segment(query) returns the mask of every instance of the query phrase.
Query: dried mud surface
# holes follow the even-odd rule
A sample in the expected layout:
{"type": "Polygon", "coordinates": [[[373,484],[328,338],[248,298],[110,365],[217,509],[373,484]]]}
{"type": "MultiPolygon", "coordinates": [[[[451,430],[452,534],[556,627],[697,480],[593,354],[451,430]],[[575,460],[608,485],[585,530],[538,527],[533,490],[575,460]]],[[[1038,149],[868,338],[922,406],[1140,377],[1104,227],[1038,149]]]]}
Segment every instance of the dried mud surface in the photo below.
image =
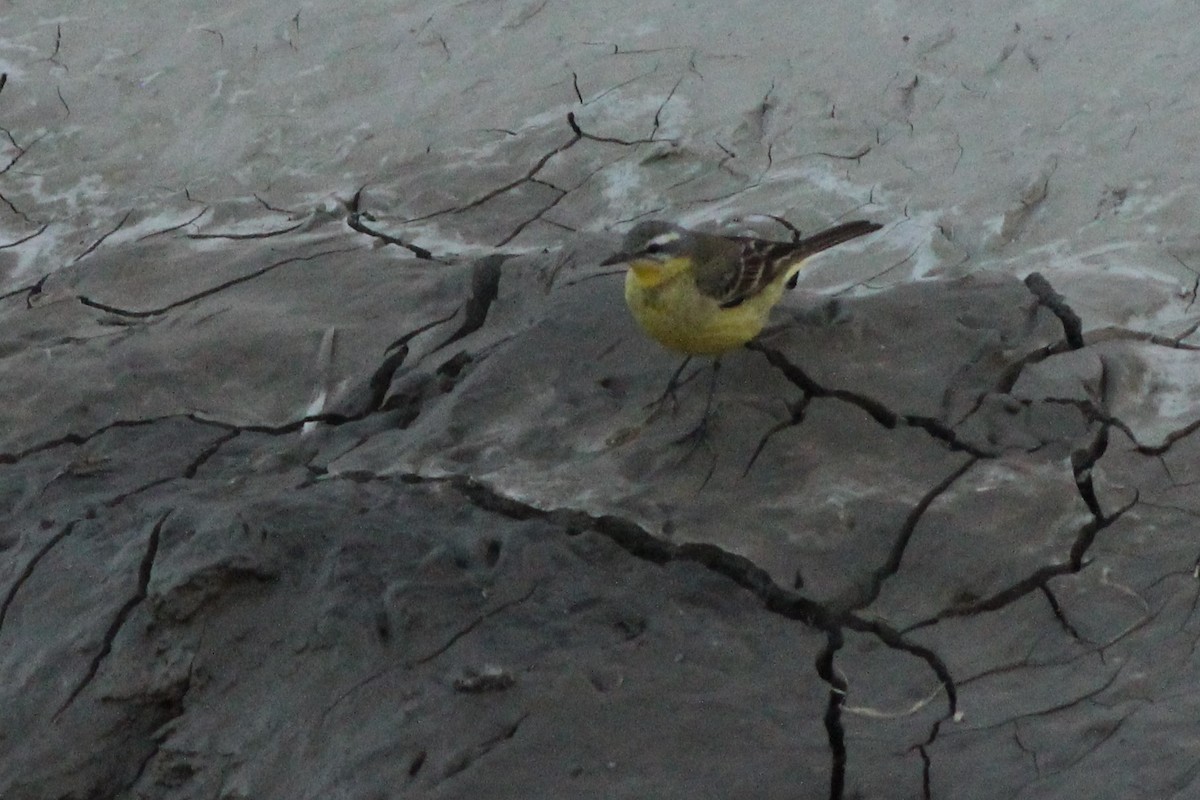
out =
{"type": "Polygon", "coordinates": [[[653,2],[611,10],[538,1],[461,6],[366,3],[350,9],[197,6],[183,23],[138,7],[102,16],[66,3],[0,7],[0,571],[0,795],[7,800],[122,798],[968,798],[1192,797],[1200,780],[1194,748],[1200,638],[1198,270],[1196,164],[1185,153],[1200,116],[1186,89],[1200,69],[1197,27],[1171,4],[1087,17],[1030,3],[830,9],[800,25],[789,3],[679,11],[653,2]],[[632,220],[653,216],[775,237],[856,216],[885,223],[883,231],[816,259],[758,340],[711,365],[698,359],[673,397],[655,404],[679,361],[638,333],[621,299],[620,274],[597,266],[632,220]]]}

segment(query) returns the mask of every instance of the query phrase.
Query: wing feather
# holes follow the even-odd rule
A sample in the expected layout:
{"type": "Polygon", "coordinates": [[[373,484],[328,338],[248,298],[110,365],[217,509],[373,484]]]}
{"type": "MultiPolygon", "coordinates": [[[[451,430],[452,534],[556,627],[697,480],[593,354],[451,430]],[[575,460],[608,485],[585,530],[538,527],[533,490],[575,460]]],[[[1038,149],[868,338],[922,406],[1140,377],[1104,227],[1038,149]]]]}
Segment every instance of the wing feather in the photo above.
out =
{"type": "Polygon", "coordinates": [[[792,242],[782,242],[742,237],[728,237],[738,248],[738,256],[734,267],[721,276],[722,280],[711,288],[717,290],[711,293],[723,308],[732,308],[757,295],[800,262],[824,250],[879,229],[881,225],[860,220],[835,226],[803,239],[792,242]]]}

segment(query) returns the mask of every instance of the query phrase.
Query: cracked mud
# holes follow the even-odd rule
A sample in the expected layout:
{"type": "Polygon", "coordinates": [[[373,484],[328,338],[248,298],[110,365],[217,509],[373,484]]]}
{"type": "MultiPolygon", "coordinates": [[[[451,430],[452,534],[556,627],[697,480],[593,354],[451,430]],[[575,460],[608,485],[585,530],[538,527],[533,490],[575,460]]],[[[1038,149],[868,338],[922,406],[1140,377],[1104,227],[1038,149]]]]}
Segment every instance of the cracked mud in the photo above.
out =
{"type": "Polygon", "coordinates": [[[1131,40],[1119,69],[1104,69],[1110,30],[1073,14],[955,25],[915,7],[848,40],[818,26],[848,57],[834,59],[779,21],[783,7],[739,7],[724,19],[728,42],[685,33],[692,20],[648,6],[646,30],[618,29],[581,11],[564,35],[559,7],[532,2],[343,13],[341,22],[246,4],[254,24],[223,16],[86,33],[74,11],[0,25],[0,392],[0,794],[4,799],[365,797],[964,798],[1194,797],[1200,790],[1195,754],[1200,607],[1200,435],[1194,166],[1171,154],[1194,133],[1187,16],[1154,26],[1144,9],[1120,19],[1131,40]],[[646,415],[678,361],[638,333],[620,299],[620,275],[593,267],[621,225],[652,215],[788,237],[851,214],[887,223],[879,239],[812,265],[761,337],[646,415]],[[570,58],[511,60],[550,40],[571,42],[570,58]]]}
{"type": "Polygon", "coordinates": [[[711,423],[698,447],[674,444],[705,405],[703,380],[683,385],[674,415],[641,416],[673,364],[633,330],[609,279],[577,280],[584,255],[499,257],[431,268],[419,252],[398,277],[385,252],[356,248],[336,231],[294,253],[244,239],[227,275],[143,297],[123,292],[121,250],[81,271],[55,273],[31,308],[20,294],[5,299],[7,322],[29,341],[62,340],[102,389],[85,406],[50,387],[9,403],[26,410],[5,434],[0,460],[9,533],[0,640],[41,690],[6,696],[13,720],[40,735],[5,741],[11,758],[29,766],[11,796],[32,797],[73,774],[80,793],[173,795],[215,789],[229,770],[255,784],[288,759],[331,759],[321,737],[352,720],[364,769],[381,746],[402,760],[405,785],[454,796],[483,791],[497,768],[529,786],[532,758],[563,787],[603,786],[612,763],[655,782],[666,768],[637,735],[616,747],[609,724],[710,739],[720,750],[691,746],[689,759],[735,758],[769,782],[768,796],[888,796],[892,785],[918,797],[971,796],[972,765],[1012,750],[1011,791],[1094,772],[1108,747],[1157,719],[1151,707],[1127,699],[1150,668],[1172,683],[1186,674],[1144,661],[1147,641],[1193,649],[1195,552],[1165,531],[1197,513],[1182,493],[1192,480],[1193,418],[1164,431],[1125,410],[1149,401],[1128,352],[1188,353],[1185,344],[1111,330],[1095,335],[1047,278],[976,277],[906,286],[841,303],[837,321],[794,320],[724,360],[711,423]],[[275,327],[266,359],[228,335],[255,336],[249,320],[267,296],[305,304],[307,279],[346,299],[371,286],[358,303],[316,311],[294,330],[275,327]],[[308,724],[272,744],[279,762],[261,759],[265,733],[224,725],[220,748],[200,744],[216,715],[245,704],[268,704],[308,724]],[[220,365],[233,405],[189,381],[197,357],[220,365]],[[119,363],[138,363],[175,389],[157,397],[146,383],[104,377],[119,363]],[[1068,758],[1052,747],[1054,736],[1083,737],[1068,758]],[[65,737],[96,743],[59,761],[65,737]],[[744,747],[732,746],[728,725],[748,726],[744,747]],[[290,663],[287,696],[273,678],[290,663]],[[544,747],[564,758],[547,767],[544,747]]]}

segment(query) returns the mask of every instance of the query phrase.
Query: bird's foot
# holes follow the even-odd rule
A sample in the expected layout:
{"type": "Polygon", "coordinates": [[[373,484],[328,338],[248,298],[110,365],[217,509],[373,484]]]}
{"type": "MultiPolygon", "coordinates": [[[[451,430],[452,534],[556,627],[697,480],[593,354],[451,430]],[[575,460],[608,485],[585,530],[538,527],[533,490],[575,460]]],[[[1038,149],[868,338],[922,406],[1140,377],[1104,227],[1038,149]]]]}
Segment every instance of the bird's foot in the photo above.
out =
{"type": "Polygon", "coordinates": [[[662,413],[669,402],[672,415],[678,412],[679,404],[676,391],[691,382],[702,370],[698,369],[681,381],[681,375],[691,360],[690,355],[682,363],[672,376],[663,392],[659,397],[642,407],[650,412],[646,420],[646,423],[658,418],[662,413]]]}
{"type": "Polygon", "coordinates": [[[693,451],[708,444],[710,436],[710,419],[713,415],[708,409],[695,425],[689,430],[671,441],[672,445],[680,446],[687,445],[693,451]]]}

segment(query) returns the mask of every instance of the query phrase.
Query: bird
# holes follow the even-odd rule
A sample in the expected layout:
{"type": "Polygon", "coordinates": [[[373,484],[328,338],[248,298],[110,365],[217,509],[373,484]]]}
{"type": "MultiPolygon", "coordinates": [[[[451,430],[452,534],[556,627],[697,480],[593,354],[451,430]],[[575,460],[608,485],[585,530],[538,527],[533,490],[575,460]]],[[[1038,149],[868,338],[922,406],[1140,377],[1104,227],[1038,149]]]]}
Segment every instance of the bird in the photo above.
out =
{"type": "Polygon", "coordinates": [[[846,222],[794,241],[777,241],[748,237],[718,235],[694,231],[662,220],[642,221],[627,233],[620,249],[600,265],[627,264],[624,296],[635,321],[654,339],[668,349],[690,356],[717,356],[748,343],[761,332],[773,307],[779,302],[785,289],[794,288],[803,261],[822,251],[880,229],[882,225],[864,220],[846,222]]]}
{"type": "Polygon", "coordinates": [[[601,263],[602,267],[627,263],[624,293],[630,312],[641,328],[666,349],[686,355],[659,398],[648,405],[656,416],[682,383],[679,379],[693,356],[713,356],[712,371],[704,413],[695,429],[678,440],[695,442],[703,440],[712,408],[721,355],[750,342],[762,331],[773,307],[779,302],[785,289],[794,288],[804,261],[829,248],[878,230],[883,226],[863,219],[842,223],[801,239],[797,231],[793,242],[704,233],[659,220],[639,222],[626,235],[620,249],[601,263]]]}

